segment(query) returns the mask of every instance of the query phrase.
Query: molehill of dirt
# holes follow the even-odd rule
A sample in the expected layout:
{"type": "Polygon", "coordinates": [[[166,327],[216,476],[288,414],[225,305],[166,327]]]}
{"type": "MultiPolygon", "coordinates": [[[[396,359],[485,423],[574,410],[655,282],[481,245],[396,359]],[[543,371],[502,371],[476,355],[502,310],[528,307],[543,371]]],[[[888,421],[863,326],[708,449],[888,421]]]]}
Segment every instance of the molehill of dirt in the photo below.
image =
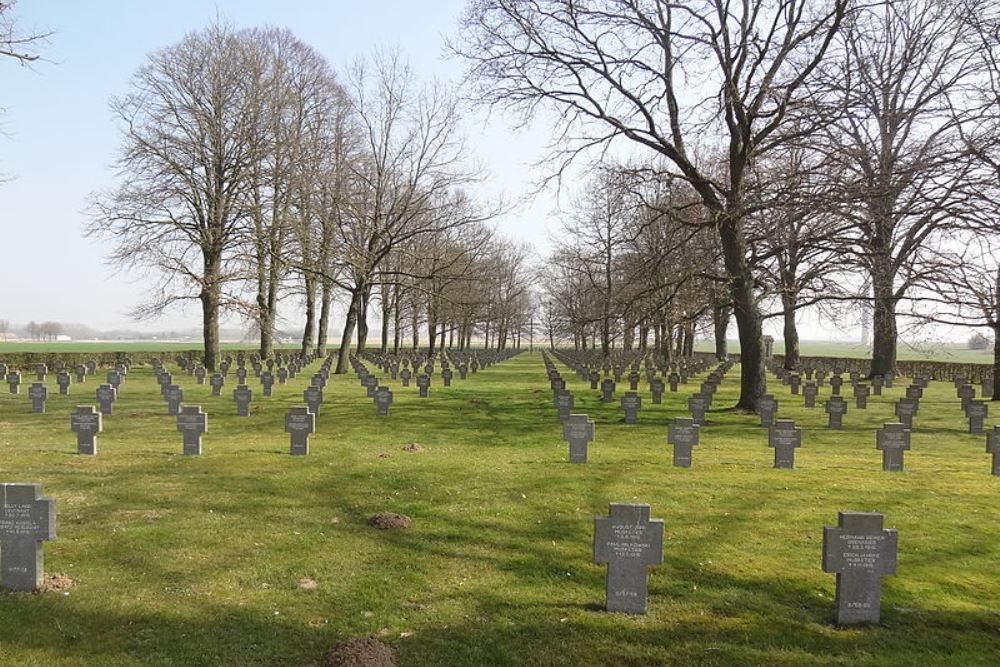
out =
{"type": "Polygon", "coordinates": [[[339,643],[326,654],[325,667],[395,667],[396,663],[393,649],[380,641],[374,636],[359,638],[354,638],[339,643]]]}
{"type": "Polygon", "coordinates": [[[383,530],[403,528],[408,528],[411,524],[410,518],[404,515],[386,511],[383,511],[376,514],[369,520],[369,524],[375,527],[383,530]]]}

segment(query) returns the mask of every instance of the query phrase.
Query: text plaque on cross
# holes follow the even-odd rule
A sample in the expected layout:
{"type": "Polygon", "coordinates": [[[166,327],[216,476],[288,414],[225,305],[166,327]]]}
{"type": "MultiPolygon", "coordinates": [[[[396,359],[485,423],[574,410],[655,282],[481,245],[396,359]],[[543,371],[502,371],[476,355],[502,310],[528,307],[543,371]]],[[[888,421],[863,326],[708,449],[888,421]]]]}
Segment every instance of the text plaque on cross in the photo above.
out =
{"type": "Polygon", "coordinates": [[[647,566],[663,563],[663,520],[650,518],[650,505],[644,504],[610,503],[608,516],[596,516],[595,521],[593,550],[595,562],[607,564],[606,585],[606,611],[641,614],[647,611],[647,566]]]}
{"type": "Polygon", "coordinates": [[[826,572],[836,573],[835,621],[839,625],[878,623],[880,618],[881,577],[895,573],[897,556],[897,530],[883,528],[883,515],[875,512],[839,512],[837,527],[828,526],[824,528],[822,569],[826,572]]]}
{"type": "Polygon", "coordinates": [[[56,535],[56,522],[55,501],[42,497],[40,484],[5,483],[0,485],[0,558],[2,562],[2,576],[0,580],[0,588],[11,591],[35,591],[42,585],[44,575],[42,541],[54,539],[56,535]]]}

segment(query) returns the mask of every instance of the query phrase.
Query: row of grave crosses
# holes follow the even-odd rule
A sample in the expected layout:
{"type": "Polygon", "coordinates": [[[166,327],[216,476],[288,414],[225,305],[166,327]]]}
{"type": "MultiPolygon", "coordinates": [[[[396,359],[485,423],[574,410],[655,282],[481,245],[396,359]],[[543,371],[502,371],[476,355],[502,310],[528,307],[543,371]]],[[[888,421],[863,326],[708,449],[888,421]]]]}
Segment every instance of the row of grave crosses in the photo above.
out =
{"type": "MultiPolygon", "coordinates": [[[[825,526],[823,533],[822,570],[836,574],[835,621],[839,626],[880,622],[881,577],[896,573],[897,530],[883,528],[883,515],[872,512],[840,512],[837,526],[825,526]]],[[[646,614],[648,602],[648,567],[663,563],[664,521],[650,518],[650,506],[646,504],[611,503],[608,516],[594,517],[593,559],[596,564],[606,564],[605,606],[608,612],[646,614]]],[[[0,489],[0,589],[17,592],[37,591],[44,581],[44,556],[42,542],[56,539],[56,515],[55,500],[43,497],[39,484],[3,483],[0,489]]],[[[287,418],[299,433],[307,433],[314,425],[315,416],[304,408],[293,408],[287,418]]],[[[307,454],[308,445],[299,443],[305,450],[292,453],[307,454]]]]}

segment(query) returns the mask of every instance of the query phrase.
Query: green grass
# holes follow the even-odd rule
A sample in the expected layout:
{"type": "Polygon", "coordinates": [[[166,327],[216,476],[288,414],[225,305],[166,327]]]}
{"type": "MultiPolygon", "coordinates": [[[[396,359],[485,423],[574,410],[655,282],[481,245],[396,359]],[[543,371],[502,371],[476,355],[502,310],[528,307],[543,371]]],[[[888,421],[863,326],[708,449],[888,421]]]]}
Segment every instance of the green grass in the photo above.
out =
{"type": "Polygon", "coordinates": [[[32,415],[27,397],[0,394],[0,481],[40,482],[58,506],[58,539],[45,544],[46,570],[70,575],[77,583],[71,594],[0,594],[0,665],[319,665],[324,651],[341,639],[375,633],[396,647],[401,665],[992,665],[1000,648],[999,479],[991,476],[983,436],[971,436],[951,385],[934,382],[924,395],[904,473],[882,473],[873,430],[889,419],[901,386],[846,416],[844,431],[830,432],[822,409],[806,410],[787,388],[774,385],[782,417],[794,418],[804,429],[796,470],[775,470],[758,418],[726,410],[738,391],[738,367],[726,377],[689,469],[673,468],[665,436],[668,420],[680,414],[699,377],[654,407],[645,392],[640,425],[626,426],[616,404],[603,406],[588,385],[563,372],[578,406],[598,423],[588,465],[570,465],[540,356],[525,354],[444,389],[436,379],[427,400],[393,382],[396,401],[389,418],[379,418],[354,377],[332,377],[309,457],[291,457],[281,425],[286,406],[300,403],[308,371],[267,399],[258,396],[252,417],[236,418],[231,381],[219,399],[171,366],[191,402],[210,414],[203,457],[181,457],[181,439],[147,368],[134,369],[99,440],[98,457],[78,457],[67,417],[75,404],[93,402],[94,380],[50,399],[46,415],[32,415]],[[820,570],[822,528],[836,522],[838,510],[879,510],[899,533],[899,574],[884,579],[882,626],[843,630],[832,626],[834,577],[820,570]],[[666,525],[663,564],[650,570],[649,614],[635,617],[603,613],[604,567],[591,563],[592,518],[614,502],[647,502],[666,525]],[[402,512],[414,520],[406,531],[379,532],[365,522],[380,509],[402,512]],[[314,592],[298,588],[302,576],[320,583],[314,592]],[[418,441],[427,451],[411,455],[400,448],[418,441]]]}

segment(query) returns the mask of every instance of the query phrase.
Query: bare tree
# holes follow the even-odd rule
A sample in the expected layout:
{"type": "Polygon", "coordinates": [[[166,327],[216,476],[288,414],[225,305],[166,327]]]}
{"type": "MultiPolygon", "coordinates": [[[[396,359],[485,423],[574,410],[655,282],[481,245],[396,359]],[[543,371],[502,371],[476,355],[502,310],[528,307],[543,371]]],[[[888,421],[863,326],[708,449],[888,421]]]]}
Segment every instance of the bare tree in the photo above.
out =
{"type": "Polygon", "coordinates": [[[617,0],[539,0],[531,3],[502,0],[471,0],[464,19],[462,44],[454,49],[467,59],[476,96],[489,104],[519,110],[530,117],[542,105],[556,111],[561,128],[555,159],[560,168],[591,147],[606,147],[621,138],[664,157],[690,183],[710,212],[718,233],[741,342],[742,378],[738,407],[754,411],[765,390],[760,313],[754,291],[755,278],[748,260],[744,225],[749,214],[746,172],[753,162],[784,142],[790,114],[798,108],[802,89],[824,57],[849,10],[850,0],[765,0],[737,3],[720,0],[696,0],[684,3],[632,2],[617,0]],[[720,133],[725,164],[724,178],[717,179],[695,160],[690,147],[711,131],[720,133]]]}
{"type": "Polygon", "coordinates": [[[919,297],[911,300],[912,308],[910,315],[920,320],[937,324],[976,329],[989,329],[993,335],[993,364],[994,392],[990,400],[1000,401],[1000,356],[1000,226],[995,226],[991,233],[966,234],[961,243],[949,244],[935,253],[935,272],[932,290],[923,290],[919,297]]]}
{"type": "Polygon", "coordinates": [[[497,211],[483,211],[472,205],[463,189],[480,181],[483,175],[469,162],[465,143],[458,133],[459,107],[457,98],[441,84],[419,86],[412,72],[397,53],[379,53],[368,62],[358,61],[348,75],[348,90],[362,137],[358,155],[351,165],[349,208],[346,223],[339,228],[341,270],[335,283],[351,295],[344,325],[336,373],[347,373],[351,341],[357,328],[359,351],[364,349],[367,336],[367,313],[373,287],[388,279],[386,262],[394,249],[425,235],[487,220],[497,211]]]}
{"type": "Polygon", "coordinates": [[[967,199],[963,188],[972,168],[960,131],[967,114],[962,108],[977,65],[967,34],[966,12],[975,11],[973,5],[932,0],[908,0],[872,5],[859,12],[842,35],[843,58],[831,64],[818,88],[821,98],[840,112],[827,123],[816,148],[826,152],[828,173],[840,183],[844,214],[853,228],[846,249],[853,253],[855,263],[869,274],[873,301],[873,346],[871,375],[881,375],[895,370],[897,338],[896,310],[900,301],[928,275],[925,249],[935,238],[949,233],[966,217],[967,199]]]}
{"type": "Polygon", "coordinates": [[[233,300],[224,287],[239,276],[234,258],[246,213],[248,179],[258,152],[259,129],[254,125],[258,112],[252,78],[246,65],[247,35],[217,23],[204,30],[189,34],[176,44],[154,53],[133,77],[129,94],[112,100],[112,108],[121,123],[122,137],[118,187],[95,197],[87,234],[113,239],[117,245],[109,259],[113,265],[157,270],[161,279],[148,302],[133,311],[139,317],[157,314],[181,300],[201,301],[206,367],[215,369],[219,355],[219,314],[233,300]]]}
{"type": "Polygon", "coordinates": [[[5,0],[0,2],[0,57],[6,57],[14,59],[23,65],[36,61],[41,57],[37,49],[45,44],[52,33],[35,30],[24,31],[18,24],[14,15],[14,10],[17,4],[17,0],[5,0]]]}

